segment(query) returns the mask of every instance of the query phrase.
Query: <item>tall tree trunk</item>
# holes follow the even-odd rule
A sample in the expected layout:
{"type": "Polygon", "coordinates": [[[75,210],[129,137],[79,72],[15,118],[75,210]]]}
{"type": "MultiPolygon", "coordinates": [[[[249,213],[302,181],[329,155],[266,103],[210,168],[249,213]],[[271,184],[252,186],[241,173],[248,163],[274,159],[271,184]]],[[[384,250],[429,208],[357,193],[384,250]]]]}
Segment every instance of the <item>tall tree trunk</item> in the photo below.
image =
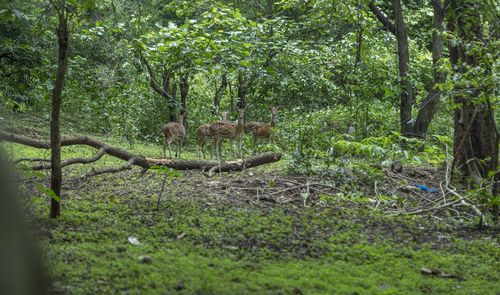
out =
{"type": "Polygon", "coordinates": [[[244,73],[240,71],[238,74],[238,92],[237,97],[238,95],[237,106],[239,108],[245,108],[246,104],[245,100],[248,86],[248,79],[246,78],[244,73]]]}
{"type": "Polygon", "coordinates": [[[363,2],[359,0],[357,8],[358,11],[357,16],[357,33],[355,63],[356,67],[361,60],[361,54],[363,35],[363,31],[364,29],[362,23],[362,12],[363,2]]]}
{"type": "Polygon", "coordinates": [[[411,82],[409,75],[409,50],[407,30],[403,17],[401,2],[400,0],[391,0],[394,13],[394,23],[390,21],[385,13],[381,11],[379,7],[374,4],[376,3],[372,0],[368,4],[370,9],[379,21],[383,24],[384,28],[394,34],[397,40],[398,52],[398,60],[400,84],[401,91],[400,98],[400,127],[402,135],[411,135],[413,122],[411,117],[413,101],[413,94],[411,82]]]}
{"type": "Polygon", "coordinates": [[[432,52],[433,68],[433,84],[431,90],[430,88],[426,98],[423,102],[418,112],[417,118],[413,127],[413,135],[420,137],[425,137],[429,126],[437,110],[438,105],[441,92],[436,86],[445,82],[446,78],[445,73],[438,71],[438,63],[443,57],[441,34],[443,30],[443,25],[445,14],[445,7],[441,0],[432,0],[434,12],[433,23],[432,52]]]}
{"type": "Polygon", "coordinates": [[[219,86],[216,89],[213,102],[214,104],[212,114],[215,115],[220,113],[220,103],[224,92],[228,86],[227,73],[223,73],[221,77],[221,82],[219,86]]]}
{"type": "Polygon", "coordinates": [[[166,70],[163,75],[163,80],[162,91],[159,93],[166,99],[167,113],[167,117],[168,121],[172,122],[176,121],[178,111],[177,94],[177,84],[174,79],[174,74],[170,71],[166,70]]]}
{"type": "MultiPolygon", "coordinates": [[[[68,23],[65,4],[63,3],[59,9],[59,22],[57,30],[58,44],[58,68],[56,74],[55,87],[54,85],[52,100],[52,107],[50,135],[51,149],[51,189],[59,198],[61,195],[62,172],[61,165],[61,146],[60,123],[60,110],[62,97],[62,93],[67,66],[69,41],[68,34],[68,23]]],[[[53,198],[51,200],[50,218],[57,218],[60,214],[60,202],[53,198]]]]}
{"type": "Polygon", "coordinates": [[[177,64],[169,68],[163,67],[163,73],[161,81],[157,79],[155,71],[143,54],[142,51],[139,51],[139,55],[141,60],[145,65],[149,75],[150,79],[150,86],[154,91],[162,96],[166,101],[167,121],[176,121],[178,105],[176,98],[177,84],[171,82],[175,80],[175,76],[174,72],[186,63],[177,64]]]}
{"type": "MultiPolygon", "coordinates": [[[[454,161],[453,166],[460,170],[473,181],[473,185],[479,185],[482,179],[488,177],[488,173],[496,171],[499,164],[498,159],[498,152],[499,138],[493,109],[490,104],[492,89],[486,89],[489,85],[479,83],[480,87],[475,83],[469,83],[468,89],[458,86],[454,90],[454,102],[461,107],[455,109],[454,118],[454,161]],[[484,99],[479,99],[478,95],[485,95],[484,99]]],[[[461,40],[460,45],[450,46],[450,60],[457,75],[474,79],[482,79],[476,75],[471,75],[470,71],[476,71],[480,65],[484,66],[489,63],[481,61],[482,55],[481,48],[477,48],[480,44],[484,44],[482,33],[481,19],[477,2],[469,0],[451,0],[450,10],[449,30],[454,31],[461,40]],[[464,46],[473,44],[475,48],[471,49],[464,46]]],[[[495,183],[492,192],[494,196],[498,194],[498,183],[499,177],[498,172],[494,177],[495,183]]],[[[494,218],[498,216],[498,205],[494,211],[494,218]]]]}
{"type": "Polygon", "coordinates": [[[411,133],[412,127],[412,120],[411,115],[413,101],[413,97],[411,81],[409,75],[409,50],[407,30],[403,17],[401,2],[400,0],[392,0],[392,6],[394,11],[395,23],[395,35],[397,40],[398,52],[399,75],[401,88],[400,101],[400,115],[401,133],[406,134],[411,133]]]}
{"type": "Polygon", "coordinates": [[[185,114],[184,119],[184,124],[187,129],[187,104],[186,102],[189,91],[189,78],[187,74],[182,76],[179,83],[180,93],[180,97],[181,107],[180,112],[181,112],[185,114]]]}

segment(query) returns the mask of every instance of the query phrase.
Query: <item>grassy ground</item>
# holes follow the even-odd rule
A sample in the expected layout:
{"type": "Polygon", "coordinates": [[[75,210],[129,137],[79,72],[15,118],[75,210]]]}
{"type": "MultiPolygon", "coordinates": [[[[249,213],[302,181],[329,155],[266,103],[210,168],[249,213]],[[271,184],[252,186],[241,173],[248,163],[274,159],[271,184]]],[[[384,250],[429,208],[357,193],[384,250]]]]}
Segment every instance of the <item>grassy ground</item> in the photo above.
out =
{"type": "MultiPolygon", "coordinates": [[[[58,294],[275,294],[497,294],[500,289],[498,227],[479,228],[445,218],[437,219],[426,216],[388,216],[365,206],[353,206],[344,201],[314,202],[304,206],[301,201],[271,202],[246,192],[242,187],[259,187],[264,190],[275,185],[275,179],[290,177],[284,171],[285,163],[278,163],[270,166],[207,179],[199,172],[186,172],[175,178],[168,179],[163,199],[157,209],[163,176],[151,171],[143,175],[136,170],[82,180],[74,177],[89,169],[89,164],[66,168],[61,219],[48,220],[48,199],[37,191],[35,183],[47,183],[47,174],[28,177],[22,182],[26,200],[39,231],[38,240],[53,281],[52,292],[58,294]],[[451,278],[421,274],[421,268],[438,270],[455,276],[451,278]],[[132,238],[138,239],[137,245],[130,242],[132,238]]],[[[45,136],[44,127],[36,128],[38,120],[27,117],[10,121],[10,128],[31,136],[45,136]]],[[[12,144],[3,144],[13,158],[34,157],[47,157],[50,153],[12,144]]],[[[130,149],[148,155],[161,155],[161,146],[138,142],[130,149]]],[[[63,148],[63,158],[92,154],[92,150],[78,147],[63,148]]],[[[97,165],[111,165],[119,163],[111,158],[105,158],[97,165]]],[[[129,148],[118,139],[102,138],[107,142],[129,148]]]]}

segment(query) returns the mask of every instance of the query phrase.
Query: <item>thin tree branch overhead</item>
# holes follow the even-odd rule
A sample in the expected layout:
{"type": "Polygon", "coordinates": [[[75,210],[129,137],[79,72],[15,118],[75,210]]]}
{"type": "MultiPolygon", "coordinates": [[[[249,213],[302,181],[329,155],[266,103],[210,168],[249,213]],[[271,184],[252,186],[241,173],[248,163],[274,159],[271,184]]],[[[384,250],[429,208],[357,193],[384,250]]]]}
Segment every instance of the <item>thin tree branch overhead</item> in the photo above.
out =
{"type": "Polygon", "coordinates": [[[378,20],[384,25],[385,29],[389,31],[393,34],[396,35],[396,29],[395,24],[391,22],[383,11],[375,4],[373,0],[369,2],[369,7],[370,9],[378,20]]]}

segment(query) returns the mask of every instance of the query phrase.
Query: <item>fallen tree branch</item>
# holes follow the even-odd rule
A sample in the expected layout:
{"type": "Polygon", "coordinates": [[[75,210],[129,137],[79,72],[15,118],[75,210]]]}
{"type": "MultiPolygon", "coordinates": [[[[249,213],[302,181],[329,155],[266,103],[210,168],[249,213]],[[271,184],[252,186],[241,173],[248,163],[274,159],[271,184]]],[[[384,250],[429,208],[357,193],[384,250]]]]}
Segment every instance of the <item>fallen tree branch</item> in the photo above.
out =
{"type": "MultiPolygon", "coordinates": [[[[79,163],[82,164],[86,164],[96,162],[106,154],[106,146],[103,146],[93,157],[87,158],[74,158],[66,160],[61,161],[61,167],[64,167],[70,165],[79,163]]],[[[51,165],[39,165],[37,166],[33,166],[32,169],[35,170],[44,170],[51,169],[51,165]]]]}
{"type": "Polygon", "coordinates": [[[90,177],[108,173],[115,173],[127,170],[131,170],[133,165],[134,165],[137,158],[133,158],[130,160],[125,164],[121,166],[115,167],[108,167],[100,169],[94,169],[90,172],[82,176],[81,178],[88,178],[90,177]]]}
{"type": "MultiPolygon", "coordinates": [[[[223,172],[238,171],[278,161],[281,159],[281,154],[269,152],[256,155],[248,158],[225,162],[196,160],[168,159],[152,158],[134,154],[124,149],[118,147],[114,147],[89,137],[84,136],[82,137],[62,138],[60,146],[84,145],[92,147],[99,151],[91,158],[73,158],[62,161],[63,167],[75,164],[86,164],[96,162],[105,154],[127,161],[127,164],[119,167],[110,167],[97,170],[85,175],[84,177],[92,176],[107,173],[115,173],[121,171],[130,169],[134,166],[142,167],[144,171],[153,166],[165,166],[177,170],[196,170],[209,171],[208,176],[211,177],[216,173],[223,172]]],[[[7,141],[41,149],[49,149],[51,144],[47,141],[43,141],[0,130],[0,141],[7,141]]],[[[50,169],[50,165],[42,165],[33,167],[37,170],[50,169]]]]}
{"type": "Polygon", "coordinates": [[[461,198],[456,200],[439,206],[428,208],[426,208],[418,210],[405,212],[401,212],[400,214],[409,215],[418,214],[422,213],[427,212],[438,210],[454,205],[458,203],[460,203],[466,198],[461,198]]]}
{"type": "Polygon", "coordinates": [[[19,158],[14,161],[15,164],[18,164],[22,162],[50,162],[50,159],[40,158],[19,158]]]}
{"type": "Polygon", "coordinates": [[[216,173],[232,171],[240,171],[246,169],[278,161],[282,158],[280,153],[267,152],[263,153],[244,159],[240,159],[233,161],[223,162],[219,164],[218,161],[216,166],[211,167],[206,175],[208,177],[213,177],[216,173]]]}

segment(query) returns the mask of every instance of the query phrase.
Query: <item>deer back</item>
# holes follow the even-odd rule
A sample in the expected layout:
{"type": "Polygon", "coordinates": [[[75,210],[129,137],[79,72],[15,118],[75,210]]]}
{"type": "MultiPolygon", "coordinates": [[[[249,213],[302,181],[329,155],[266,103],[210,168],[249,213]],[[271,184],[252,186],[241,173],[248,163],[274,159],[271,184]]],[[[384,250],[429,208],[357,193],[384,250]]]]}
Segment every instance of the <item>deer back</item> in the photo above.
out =
{"type": "Polygon", "coordinates": [[[182,124],[175,122],[168,122],[163,128],[163,132],[166,138],[181,138],[185,137],[186,134],[184,126],[182,124]]]}

